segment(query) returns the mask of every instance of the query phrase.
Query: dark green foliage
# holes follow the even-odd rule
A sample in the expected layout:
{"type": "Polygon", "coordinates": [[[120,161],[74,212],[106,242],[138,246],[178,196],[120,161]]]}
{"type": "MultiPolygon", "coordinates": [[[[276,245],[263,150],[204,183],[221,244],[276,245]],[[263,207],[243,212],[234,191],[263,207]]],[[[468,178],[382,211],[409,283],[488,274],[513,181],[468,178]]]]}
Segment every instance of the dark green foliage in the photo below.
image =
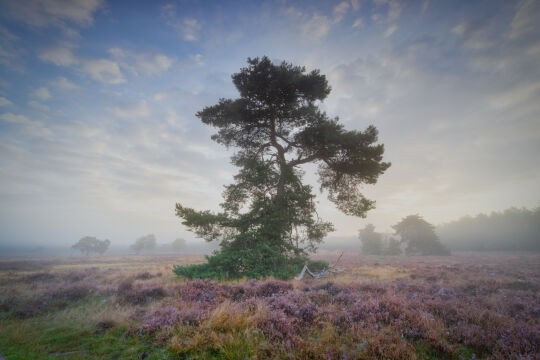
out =
{"type": "Polygon", "coordinates": [[[401,236],[401,242],[406,244],[407,246],[405,250],[407,254],[414,255],[449,255],[450,251],[440,242],[434,230],[434,226],[423,219],[420,215],[416,214],[417,215],[410,215],[404,218],[397,224],[393,226],[396,234],[401,236]]]}
{"type": "MultiPolygon", "coordinates": [[[[281,258],[279,255],[268,253],[266,257],[262,256],[256,256],[252,257],[254,251],[249,251],[236,253],[228,250],[223,250],[217,255],[211,256],[207,256],[207,263],[184,266],[175,266],[173,272],[177,275],[192,279],[196,278],[225,280],[228,279],[237,279],[242,277],[253,278],[263,278],[271,276],[278,279],[287,280],[297,275],[301,270],[305,263],[303,257],[289,258],[281,258]],[[270,273],[268,269],[272,269],[270,273]]],[[[311,271],[318,272],[328,268],[328,263],[325,261],[308,261],[308,266],[311,271]]]]}
{"type": "Polygon", "coordinates": [[[80,251],[87,256],[92,253],[102,254],[106,252],[110,244],[110,240],[106,239],[107,240],[100,240],[94,237],[87,236],[80,239],[77,243],[72,246],[72,248],[80,251]]]}
{"type": "Polygon", "coordinates": [[[302,183],[303,171],[299,168],[302,164],[317,163],[321,190],[328,190],[328,197],[346,214],[364,217],[367,211],[373,208],[374,202],[366,199],[358,190],[360,184],[372,184],[391,165],[382,161],[384,146],[377,143],[377,129],[371,125],[364,131],[346,131],[336,118],[330,118],[316,107],[315,101],[323,101],[331,91],[326,79],[318,70],[307,73],[304,68],[285,63],[274,65],[267,57],[248,59],[248,66],[231,77],[240,94],[238,100],[221,99],[217,105],[207,107],[196,114],[204,123],[216,127],[219,131],[211,138],[221,144],[239,149],[232,158],[232,163],[240,168],[233,184],[226,186],[223,195],[222,212],[199,211],[177,204],[176,213],[190,230],[208,241],[219,241],[222,250],[209,258],[207,264],[175,269],[175,273],[188,277],[233,278],[245,276],[289,278],[306,262],[309,253],[313,252],[328,232],[333,230],[333,225],[317,217],[312,187],[302,183]]]}
{"type": "Polygon", "coordinates": [[[310,270],[313,272],[317,273],[329,268],[329,264],[327,261],[321,260],[310,260],[307,264],[310,270]]]}
{"type": "Polygon", "coordinates": [[[359,236],[362,243],[362,252],[367,255],[380,255],[382,252],[383,243],[382,245],[382,234],[375,232],[375,228],[373,224],[368,224],[364,229],[359,230],[359,236]]]}

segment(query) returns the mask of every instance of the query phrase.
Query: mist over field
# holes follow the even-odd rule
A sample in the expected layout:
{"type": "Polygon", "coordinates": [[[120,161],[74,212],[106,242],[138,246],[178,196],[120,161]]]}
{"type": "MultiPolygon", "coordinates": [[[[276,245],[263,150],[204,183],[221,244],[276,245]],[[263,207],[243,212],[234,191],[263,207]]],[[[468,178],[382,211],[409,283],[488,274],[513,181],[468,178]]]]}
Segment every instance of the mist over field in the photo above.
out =
{"type": "MultiPolygon", "coordinates": [[[[436,232],[443,244],[453,251],[490,251],[495,252],[506,251],[515,252],[540,251],[540,208],[531,209],[523,208],[510,208],[500,212],[493,212],[489,214],[478,214],[474,216],[467,215],[453,221],[436,226],[436,232]]],[[[62,255],[76,256],[80,253],[70,247],[58,245],[42,245],[38,243],[21,245],[7,244],[0,248],[2,257],[19,256],[41,257],[62,255]]],[[[171,242],[164,242],[159,239],[156,248],[152,250],[150,254],[210,254],[219,248],[218,243],[207,243],[198,238],[188,241],[184,240],[183,246],[174,248],[171,242]]],[[[323,250],[360,250],[362,245],[359,235],[340,237],[330,235],[319,247],[323,250]]],[[[132,254],[133,250],[129,246],[113,244],[107,253],[115,255],[132,254]]],[[[387,238],[393,237],[394,232],[388,232],[383,235],[387,238]]]]}
{"type": "Polygon", "coordinates": [[[0,360],[17,359],[468,359],[538,359],[540,352],[540,51],[540,1],[323,0],[191,1],[40,0],[22,1],[0,0],[0,360]]]}

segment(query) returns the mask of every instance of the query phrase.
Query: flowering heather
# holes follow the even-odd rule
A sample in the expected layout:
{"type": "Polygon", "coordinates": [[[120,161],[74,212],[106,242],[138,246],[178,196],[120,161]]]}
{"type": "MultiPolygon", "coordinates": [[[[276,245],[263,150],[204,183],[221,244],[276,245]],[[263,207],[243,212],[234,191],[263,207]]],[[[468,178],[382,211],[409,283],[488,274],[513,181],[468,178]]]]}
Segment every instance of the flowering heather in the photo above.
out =
{"type": "Polygon", "coordinates": [[[152,283],[138,284],[134,285],[132,279],[128,279],[121,282],[118,288],[118,297],[121,302],[130,304],[135,305],[142,305],[155,300],[164,298],[167,294],[167,292],[161,285],[152,283]]]}
{"type": "Polygon", "coordinates": [[[27,280],[24,287],[4,278],[1,286],[6,289],[0,296],[1,326],[18,326],[62,317],[65,310],[96,306],[97,315],[81,315],[81,323],[93,323],[93,336],[135,337],[153,349],[159,347],[163,351],[154,358],[169,358],[357,359],[539,359],[540,347],[540,264],[538,256],[463,255],[441,258],[388,257],[374,258],[348,255],[342,261],[347,273],[327,280],[285,281],[268,280],[262,281],[219,282],[206,280],[184,281],[156,266],[137,267],[137,271],[103,267],[65,271],[39,270],[32,273],[10,273],[12,277],[27,280]]]}
{"type": "Polygon", "coordinates": [[[17,295],[19,296],[9,295],[0,299],[0,310],[4,312],[7,316],[12,316],[20,318],[25,318],[32,317],[53,311],[63,309],[70,305],[83,299],[92,293],[96,289],[92,286],[87,284],[75,284],[64,286],[55,286],[50,288],[46,288],[42,293],[35,293],[29,296],[17,295]]]}

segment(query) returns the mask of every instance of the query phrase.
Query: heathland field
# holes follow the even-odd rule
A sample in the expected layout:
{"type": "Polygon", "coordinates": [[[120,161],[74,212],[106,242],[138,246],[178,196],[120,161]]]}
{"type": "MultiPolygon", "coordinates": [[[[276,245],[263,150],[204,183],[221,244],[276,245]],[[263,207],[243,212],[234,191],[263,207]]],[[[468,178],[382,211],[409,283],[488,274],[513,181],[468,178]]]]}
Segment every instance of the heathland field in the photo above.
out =
{"type": "MultiPolygon", "coordinates": [[[[337,266],[347,272],[325,280],[281,281],[272,280],[260,281],[246,279],[232,282],[187,281],[173,274],[172,265],[204,262],[203,256],[143,256],[0,260],[0,358],[11,359],[373,359],[540,359],[540,255],[461,254],[445,257],[369,257],[347,252],[337,266]]],[[[333,262],[339,255],[335,253],[323,253],[318,257],[333,262]]]]}

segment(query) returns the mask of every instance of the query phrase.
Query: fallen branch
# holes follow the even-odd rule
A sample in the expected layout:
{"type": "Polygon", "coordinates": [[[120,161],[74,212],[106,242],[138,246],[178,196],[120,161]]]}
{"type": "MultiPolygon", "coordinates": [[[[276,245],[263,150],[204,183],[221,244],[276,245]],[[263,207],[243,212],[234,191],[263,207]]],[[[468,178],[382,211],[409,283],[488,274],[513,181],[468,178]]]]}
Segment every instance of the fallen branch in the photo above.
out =
{"type": "Polygon", "coordinates": [[[345,270],[341,269],[336,269],[334,268],[337,264],[341,258],[343,254],[343,252],[342,252],[333,266],[329,267],[329,268],[324,270],[319,273],[313,273],[313,272],[309,270],[309,269],[306,263],[299,275],[294,279],[297,280],[302,280],[304,276],[306,273],[312,277],[313,278],[318,279],[325,278],[331,274],[338,274],[345,273],[345,270]]]}

